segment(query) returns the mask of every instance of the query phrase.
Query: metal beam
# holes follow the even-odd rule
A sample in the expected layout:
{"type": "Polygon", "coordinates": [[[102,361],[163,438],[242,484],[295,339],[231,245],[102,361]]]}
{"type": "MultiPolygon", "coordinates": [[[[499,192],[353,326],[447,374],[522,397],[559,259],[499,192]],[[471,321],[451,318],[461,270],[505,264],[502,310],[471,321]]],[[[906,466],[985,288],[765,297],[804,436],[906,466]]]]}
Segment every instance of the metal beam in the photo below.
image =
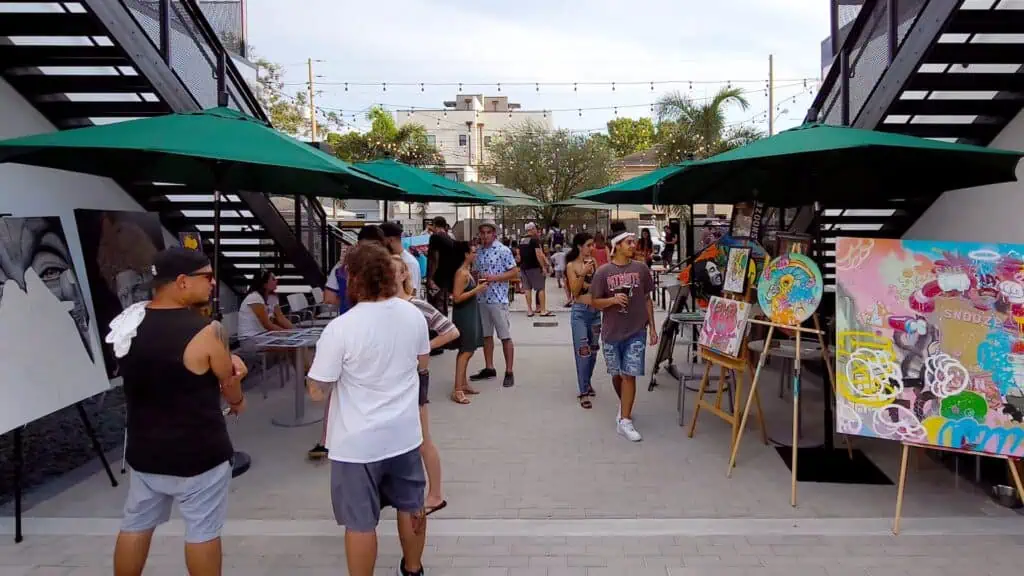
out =
{"type": "Polygon", "coordinates": [[[931,63],[954,64],[1024,64],[1024,44],[996,43],[973,44],[951,43],[943,43],[935,45],[926,58],[926,62],[931,63]]]}
{"type": "Polygon", "coordinates": [[[3,18],[0,18],[0,36],[5,37],[39,36],[48,37],[72,37],[105,36],[106,32],[94,19],[91,14],[83,13],[51,12],[30,12],[26,13],[12,12],[5,12],[3,18]]]}
{"type": "Polygon", "coordinates": [[[21,92],[35,95],[77,93],[151,93],[154,89],[146,78],[139,76],[107,75],[61,75],[23,74],[7,76],[7,80],[21,92]]]}
{"type": "Polygon", "coordinates": [[[298,273],[307,279],[311,285],[318,286],[323,285],[326,278],[319,265],[292,230],[270,200],[265,194],[250,192],[236,192],[239,197],[249,205],[249,209],[269,233],[289,262],[294,265],[298,273]]]}
{"type": "Polygon", "coordinates": [[[946,33],[973,34],[1021,34],[1024,30],[1024,10],[1013,9],[986,10],[982,9],[963,9],[958,11],[947,28],[946,33]]]}
{"type": "Polygon", "coordinates": [[[946,124],[913,123],[909,124],[882,124],[876,128],[881,131],[897,133],[926,138],[950,138],[965,139],[977,142],[989,142],[1003,128],[1003,124],[987,124],[983,123],[961,124],[946,124]]]}
{"type": "Polygon", "coordinates": [[[64,100],[60,101],[37,101],[32,104],[48,117],[65,118],[87,118],[100,117],[123,118],[152,116],[166,114],[170,111],[164,102],[130,102],[122,101],[100,102],[77,102],[64,100]]]}
{"type": "MultiPolygon", "coordinates": [[[[222,240],[231,239],[229,240],[242,239],[269,240],[270,236],[264,229],[260,229],[251,231],[220,231],[220,237],[222,240]]],[[[222,248],[231,249],[237,247],[240,249],[245,248],[249,248],[250,245],[230,245],[222,244],[222,248]]],[[[260,249],[264,248],[277,249],[273,244],[267,244],[262,246],[252,245],[252,249],[260,249]]],[[[206,236],[209,236],[213,233],[207,233],[201,232],[201,235],[205,234],[204,239],[204,243],[207,239],[206,236]]],[[[210,240],[212,243],[212,236],[210,240]]]]}
{"type": "Polygon", "coordinates": [[[937,40],[950,17],[959,7],[961,0],[930,0],[904,39],[899,50],[855,118],[851,120],[852,125],[859,128],[874,129],[879,126],[885,117],[890,106],[898,99],[900,94],[920,64],[921,57],[937,40]]]}
{"type": "MultiPolygon", "coordinates": [[[[144,204],[148,210],[157,212],[190,210],[213,210],[214,204],[212,200],[210,202],[196,201],[185,201],[179,202],[171,201],[161,198],[145,200],[144,204]]],[[[241,202],[232,202],[222,199],[220,206],[222,211],[243,210],[248,210],[248,206],[241,202]]],[[[227,214],[222,214],[222,218],[226,215],[227,214]]]]}
{"type": "Polygon", "coordinates": [[[927,100],[901,99],[893,103],[889,110],[889,114],[919,116],[984,116],[1011,119],[1024,107],[1024,100],[999,99],[993,100],[969,99],[956,100],[950,99],[931,99],[927,100]]]}
{"type": "Polygon", "coordinates": [[[971,91],[1024,92],[1024,74],[1012,73],[937,73],[917,72],[910,80],[906,89],[920,91],[971,91]]]}
{"type": "Polygon", "coordinates": [[[126,66],[131,64],[124,51],[119,46],[51,46],[0,44],[0,68],[4,69],[17,68],[28,68],[49,66],[62,67],[70,67],[74,66],[93,67],[126,66]]]}

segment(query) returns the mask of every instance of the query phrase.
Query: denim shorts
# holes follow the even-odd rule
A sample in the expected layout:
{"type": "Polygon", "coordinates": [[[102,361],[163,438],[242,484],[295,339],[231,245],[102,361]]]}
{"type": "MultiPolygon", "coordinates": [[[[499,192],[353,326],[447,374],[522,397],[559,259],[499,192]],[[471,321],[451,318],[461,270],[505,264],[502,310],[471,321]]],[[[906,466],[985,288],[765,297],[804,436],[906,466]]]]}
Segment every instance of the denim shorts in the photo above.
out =
{"type": "Polygon", "coordinates": [[[194,477],[182,477],[143,473],[132,469],[121,529],[125,532],[146,532],[169,520],[173,503],[177,503],[185,525],[185,542],[195,544],[210,541],[219,537],[225,521],[227,512],[227,498],[232,477],[232,464],[228,461],[194,477]]]}
{"type": "Polygon", "coordinates": [[[619,342],[604,342],[602,347],[608,373],[612,376],[621,375],[639,377],[644,375],[645,369],[646,343],[646,333],[642,331],[619,342]]]}
{"type": "Polygon", "coordinates": [[[381,461],[366,463],[331,461],[330,481],[332,505],[336,521],[354,532],[372,532],[376,530],[382,508],[392,506],[400,512],[414,513],[421,512],[424,506],[424,495],[426,480],[419,447],[410,451],[381,461]]]}

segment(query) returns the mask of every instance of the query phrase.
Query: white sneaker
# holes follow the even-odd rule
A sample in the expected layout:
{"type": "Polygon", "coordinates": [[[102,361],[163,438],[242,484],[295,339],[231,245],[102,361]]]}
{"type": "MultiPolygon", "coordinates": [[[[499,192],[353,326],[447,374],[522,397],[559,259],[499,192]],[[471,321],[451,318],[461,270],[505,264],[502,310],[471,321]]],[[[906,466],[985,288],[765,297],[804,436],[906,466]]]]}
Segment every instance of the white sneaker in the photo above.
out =
{"type": "Polygon", "coordinates": [[[642,440],[642,436],[640,434],[635,428],[631,419],[620,419],[617,426],[618,433],[632,442],[638,442],[642,440]]]}
{"type": "Polygon", "coordinates": [[[617,410],[616,421],[617,426],[621,421],[622,420],[621,413],[621,405],[617,410]]]}

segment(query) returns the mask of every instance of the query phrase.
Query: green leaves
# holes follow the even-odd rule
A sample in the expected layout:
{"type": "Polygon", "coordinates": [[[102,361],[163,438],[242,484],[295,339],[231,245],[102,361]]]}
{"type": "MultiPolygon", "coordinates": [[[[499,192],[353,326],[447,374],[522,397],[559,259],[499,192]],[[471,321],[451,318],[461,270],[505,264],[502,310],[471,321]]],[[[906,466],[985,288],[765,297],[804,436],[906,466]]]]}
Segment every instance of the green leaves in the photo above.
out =
{"type": "Polygon", "coordinates": [[[623,117],[612,120],[607,123],[608,136],[609,144],[616,154],[621,157],[648,149],[655,144],[656,130],[654,124],[650,118],[642,118],[636,119],[623,117]]]}

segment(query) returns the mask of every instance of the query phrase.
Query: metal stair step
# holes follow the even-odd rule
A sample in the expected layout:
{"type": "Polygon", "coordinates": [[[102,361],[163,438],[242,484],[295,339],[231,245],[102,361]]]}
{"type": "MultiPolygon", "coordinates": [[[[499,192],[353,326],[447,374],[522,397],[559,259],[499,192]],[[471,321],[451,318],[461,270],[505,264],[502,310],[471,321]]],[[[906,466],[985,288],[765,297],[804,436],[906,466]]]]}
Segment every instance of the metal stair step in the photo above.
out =
{"type": "Polygon", "coordinates": [[[927,53],[925,61],[929,63],[960,64],[1024,64],[1024,44],[1014,43],[936,43],[927,53]]]}
{"type": "Polygon", "coordinates": [[[102,75],[54,74],[25,74],[15,75],[11,74],[6,78],[17,89],[25,93],[40,95],[51,94],[96,93],[150,93],[154,91],[152,84],[144,77],[136,75],[131,76],[107,74],[102,75]]]}
{"type": "Polygon", "coordinates": [[[1018,99],[1000,99],[992,100],[970,99],[933,99],[927,100],[901,99],[894,102],[889,110],[889,114],[906,115],[955,116],[984,116],[1011,119],[1018,113],[1024,104],[1024,100],[1018,99]]]}
{"type": "Polygon", "coordinates": [[[997,9],[993,10],[979,9],[961,9],[956,11],[945,31],[947,33],[970,34],[1019,34],[1024,33],[1024,10],[1016,9],[997,9]]]}
{"type": "MultiPolygon", "coordinates": [[[[207,210],[211,211],[215,208],[212,200],[208,202],[200,201],[172,201],[165,198],[149,198],[143,203],[149,210],[161,212],[167,210],[179,211],[188,210],[207,210]]],[[[248,206],[242,202],[234,202],[221,200],[220,206],[222,211],[227,211],[248,210],[248,206]]]]}
{"type": "Polygon", "coordinates": [[[1003,124],[980,123],[962,124],[918,123],[906,123],[898,124],[884,123],[876,128],[881,131],[898,133],[925,138],[952,138],[986,142],[991,140],[1002,130],[1003,124]]]}
{"type": "Polygon", "coordinates": [[[27,36],[44,37],[69,37],[106,36],[107,32],[90,13],[48,12],[3,12],[4,16],[0,20],[0,36],[7,37],[23,37],[27,36]]]}
{"type": "Polygon", "coordinates": [[[161,115],[171,112],[169,106],[163,102],[149,102],[139,101],[135,102],[123,101],[100,102],[42,101],[37,101],[33,104],[47,116],[67,118],[118,117],[128,118],[161,115]]]}
{"type": "Polygon", "coordinates": [[[132,62],[119,46],[98,46],[64,45],[53,46],[37,45],[8,45],[0,44],[0,69],[42,67],[92,67],[131,66],[132,62]]]}
{"type": "Polygon", "coordinates": [[[951,73],[917,72],[910,79],[906,89],[913,91],[997,91],[1024,92],[1024,74],[1012,73],[979,73],[957,72],[951,73]]]}

